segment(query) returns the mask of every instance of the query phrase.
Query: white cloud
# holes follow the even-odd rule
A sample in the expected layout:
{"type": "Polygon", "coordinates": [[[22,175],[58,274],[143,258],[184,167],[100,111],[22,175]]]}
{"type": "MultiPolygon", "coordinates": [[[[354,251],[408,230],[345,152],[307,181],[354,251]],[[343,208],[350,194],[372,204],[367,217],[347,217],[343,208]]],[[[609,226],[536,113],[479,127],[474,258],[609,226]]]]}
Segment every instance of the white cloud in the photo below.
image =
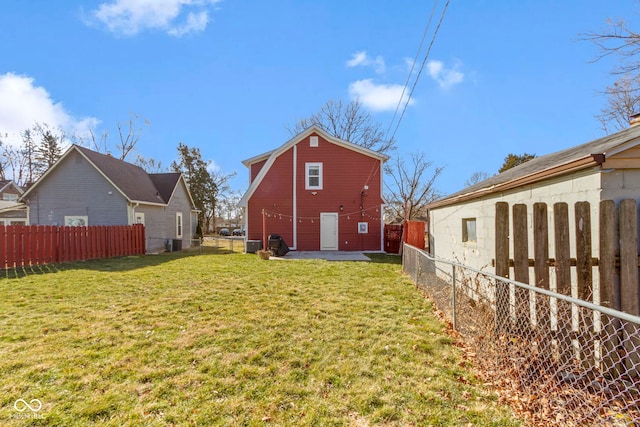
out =
{"type": "MultiPolygon", "coordinates": [[[[408,93],[402,94],[404,85],[394,84],[377,84],[371,79],[357,80],[349,85],[349,93],[352,99],[359,99],[365,107],[375,111],[394,111],[402,95],[403,97],[403,103],[407,101],[408,93]]],[[[414,103],[413,99],[409,99],[409,105],[414,103]]]]}
{"type": "Polygon", "coordinates": [[[186,34],[205,30],[209,20],[208,9],[223,0],[113,0],[109,2],[102,3],[92,13],[93,18],[106,27],[108,31],[119,35],[132,36],[149,29],[156,29],[164,31],[171,36],[180,37],[186,34]],[[186,19],[181,19],[186,15],[186,19]]]}
{"type": "Polygon", "coordinates": [[[349,68],[360,66],[364,66],[366,67],[370,66],[374,68],[377,73],[383,73],[385,70],[385,64],[384,59],[380,56],[373,58],[369,57],[365,51],[360,51],[353,54],[351,59],[346,62],[346,66],[349,68]]]}
{"type": "Polygon", "coordinates": [[[35,85],[33,78],[12,73],[0,74],[0,140],[11,145],[18,145],[21,141],[20,135],[23,131],[31,128],[37,123],[45,124],[53,128],[59,128],[69,135],[76,135],[81,136],[87,133],[89,128],[93,128],[99,123],[98,119],[92,117],[76,118],[66,111],[61,102],[55,102],[45,88],[35,85]]]}
{"type": "Polygon", "coordinates": [[[464,73],[457,71],[457,66],[451,69],[445,67],[443,61],[432,60],[427,62],[427,69],[431,77],[444,89],[448,89],[457,84],[461,83],[464,79],[464,73]]]}

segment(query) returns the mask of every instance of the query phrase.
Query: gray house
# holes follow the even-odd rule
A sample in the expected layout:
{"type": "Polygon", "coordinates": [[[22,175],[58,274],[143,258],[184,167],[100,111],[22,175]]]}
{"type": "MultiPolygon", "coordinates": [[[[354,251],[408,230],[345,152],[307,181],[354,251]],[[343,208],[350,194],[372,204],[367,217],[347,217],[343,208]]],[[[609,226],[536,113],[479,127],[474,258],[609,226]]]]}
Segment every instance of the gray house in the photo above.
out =
{"type": "Polygon", "coordinates": [[[73,144],[52,167],[21,196],[20,201],[27,205],[29,221],[33,225],[129,225],[142,222],[145,226],[147,251],[165,250],[169,241],[184,248],[190,247],[197,228],[197,212],[184,177],[179,173],[164,173],[150,174],[133,164],[73,144]]]}
{"type": "Polygon", "coordinates": [[[24,225],[28,224],[26,206],[18,201],[24,190],[12,180],[0,180],[0,225],[24,225]]]}

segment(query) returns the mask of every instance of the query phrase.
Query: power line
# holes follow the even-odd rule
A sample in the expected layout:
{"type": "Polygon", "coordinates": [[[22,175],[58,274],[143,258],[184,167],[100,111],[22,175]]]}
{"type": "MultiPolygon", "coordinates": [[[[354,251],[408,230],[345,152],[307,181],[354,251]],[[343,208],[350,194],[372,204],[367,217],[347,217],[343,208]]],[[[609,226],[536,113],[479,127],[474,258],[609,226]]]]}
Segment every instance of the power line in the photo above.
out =
{"type": "Polygon", "coordinates": [[[420,68],[405,104],[396,126],[390,140],[393,140],[401,122],[406,111],[408,105],[416,86],[424,67],[426,63],[440,28],[443,21],[444,16],[451,0],[447,0],[442,11],[440,18],[430,43],[420,68]]]}
{"type": "Polygon", "coordinates": [[[391,129],[403,99],[408,86],[416,64],[417,64],[419,55],[422,50],[423,45],[430,28],[433,16],[434,16],[439,0],[436,0],[433,7],[426,26],[419,46],[417,50],[404,86],[401,95],[399,99],[393,116],[390,122],[387,131],[387,135],[391,129]]]}

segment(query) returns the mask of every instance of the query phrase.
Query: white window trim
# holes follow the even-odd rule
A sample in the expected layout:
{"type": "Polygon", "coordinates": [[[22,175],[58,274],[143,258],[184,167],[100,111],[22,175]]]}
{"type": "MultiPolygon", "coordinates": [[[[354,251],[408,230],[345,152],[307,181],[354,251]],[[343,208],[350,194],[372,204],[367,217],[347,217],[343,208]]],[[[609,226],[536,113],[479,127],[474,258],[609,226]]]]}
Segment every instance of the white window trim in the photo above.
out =
{"type": "Polygon", "coordinates": [[[305,163],[305,190],[322,190],[323,186],[323,163],[314,162],[312,163],[305,163]],[[319,186],[313,186],[309,185],[309,180],[310,176],[309,173],[310,169],[318,166],[319,174],[319,186]]]}
{"type": "Polygon", "coordinates": [[[368,222],[358,222],[358,233],[361,234],[368,234],[368,222]]]}
{"type": "Polygon", "coordinates": [[[134,215],[134,224],[140,224],[145,225],[145,214],[142,212],[136,212],[134,215]],[[142,221],[138,221],[139,218],[142,221]]]}
{"type": "Polygon", "coordinates": [[[176,238],[182,238],[183,236],[183,227],[184,229],[183,217],[182,212],[176,212],[176,238]]]}

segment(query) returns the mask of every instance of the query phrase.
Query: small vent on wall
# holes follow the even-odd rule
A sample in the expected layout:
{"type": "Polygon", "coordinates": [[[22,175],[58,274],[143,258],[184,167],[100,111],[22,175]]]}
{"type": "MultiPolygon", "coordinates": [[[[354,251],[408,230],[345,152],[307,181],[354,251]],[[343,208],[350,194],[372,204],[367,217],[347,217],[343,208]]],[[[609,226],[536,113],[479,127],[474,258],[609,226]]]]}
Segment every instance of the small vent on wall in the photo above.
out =
{"type": "Polygon", "coordinates": [[[310,147],[318,147],[318,136],[311,136],[310,139],[310,147]]]}

